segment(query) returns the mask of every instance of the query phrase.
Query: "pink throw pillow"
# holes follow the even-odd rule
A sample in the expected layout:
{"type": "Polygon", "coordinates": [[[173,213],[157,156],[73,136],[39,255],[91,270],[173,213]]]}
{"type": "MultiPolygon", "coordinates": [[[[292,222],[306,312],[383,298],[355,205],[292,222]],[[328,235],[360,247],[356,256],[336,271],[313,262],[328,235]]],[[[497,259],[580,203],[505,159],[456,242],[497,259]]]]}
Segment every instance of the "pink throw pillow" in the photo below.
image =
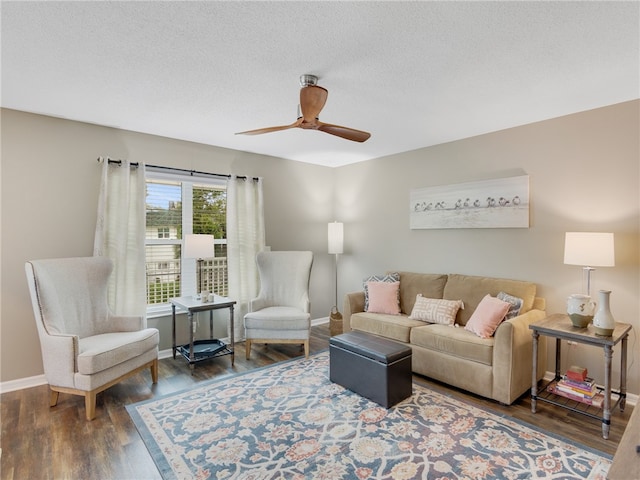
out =
{"type": "Polygon", "coordinates": [[[367,287],[369,294],[369,302],[367,311],[373,313],[380,313],[397,315],[400,314],[399,297],[399,281],[393,282],[367,282],[367,287]]]}
{"type": "Polygon", "coordinates": [[[488,293],[481,301],[465,326],[465,330],[471,331],[482,338],[490,338],[503,320],[511,305],[512,304],[490,296],[488,293]]]}

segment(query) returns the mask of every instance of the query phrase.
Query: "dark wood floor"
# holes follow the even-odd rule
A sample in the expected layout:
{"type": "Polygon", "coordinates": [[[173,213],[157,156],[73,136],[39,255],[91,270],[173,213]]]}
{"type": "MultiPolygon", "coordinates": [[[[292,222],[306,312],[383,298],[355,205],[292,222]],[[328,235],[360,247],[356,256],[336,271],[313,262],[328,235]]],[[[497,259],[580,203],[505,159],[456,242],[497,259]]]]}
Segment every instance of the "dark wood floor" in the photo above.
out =
{"type": "MultiPolygon", "coordinates": [[[[301,347],[293,345],[255,345],[250,362],[244,359],[244,345],[238,343],[234,369],[230,365],[229,357],[224,357],[198,365],[193,375],[183,359],[164,359],[160,361],[159,382],[152,387],[148,371],[130,378],[98,395],[96,420],[89,422],[85,420],[84,401],[82,397],[60,394],[59,404],[53,408],[48,407],[48,386],[42,386],[1,394],[2,448],[0,470],[2,479],[101,479],[157,479],[161,478],[126,410],[125,405],[174,392],[214,377],[226,376],[260,367],[301,355],[301,347]]],[[[539,405],[537,414],[531,414],[529,397],[525,395],[511,406],[506,406],[458,391],[415,375],[416,381],[456,397],[516,418],[610,454],[614,453],[632,409],[629,405],[624,413],[616,411],[613,416],[610,440],[601,439],[601,422],[546,404],[539,405]]],[[[312,327],[311,352],[317,352],[328,348],[329,330],[327,325],[312,327]]]]}

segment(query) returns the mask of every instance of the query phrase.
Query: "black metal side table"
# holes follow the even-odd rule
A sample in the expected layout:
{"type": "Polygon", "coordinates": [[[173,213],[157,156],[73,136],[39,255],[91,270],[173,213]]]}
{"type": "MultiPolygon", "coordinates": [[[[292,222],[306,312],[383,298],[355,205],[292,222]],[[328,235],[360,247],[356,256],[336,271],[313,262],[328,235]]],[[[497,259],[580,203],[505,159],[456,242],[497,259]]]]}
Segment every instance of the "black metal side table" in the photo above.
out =
{"type": "Polygon", "coordinates": [[[533,338],[533,367],[531,397],[531,407],[532,413],[536,413],[536,404],[538,400],[558,406],[602,421],[602,428],[603,438],[607,439],[609,435],[611,412],[616,405],[620,405],[620,410],[624,411],[626,400],[627,366],[627,341],[631,325],[617,322],[612,336],[606,337],[596,335],[594,327],[590,324],[587,328],[574,327],[566,314],[553,314],[539,322],[529,325],[533,338]],[[547,391],[547,387],[550,383],[561,379],[561,340],[571,341],[603,348],[604,352],[604,388],[602,392],[604,399],[602,409],[591,407],[595,412],[590,411],[590,406],[577,401],[573,401],[553,395],[547,391]],[[555,378],[538,390],[536,375],[537,367],[538,335],[544,335],[556,339],[555,378]],[[613,347],[621,342],[621,357],[620,384],[619,391],[612,391],[611,382],[613,347]],[[612,392],[618,398],[612,406],[612,392]]]}
{"type": "Polygon", "coordinates": [[[228,298],[215,295],[213,302],[203,302],[193,297],[179,297],[170,299],[172,310],[172,338],[173,358],[176,359],[176,353],[180,354],[187,360],[192,370],[197,362],[231,354],[231,365],[234,366],[234,306],[237,302],[228,298]],[[229,309],[229,330],[230,336],[228,345],[218,339],[213,338],[213,310],[229,309]],[[176,307],[186,311],[189,324],[189,344],[176,345],[176,307]],[[195,340],[196,322],[193,313],[209,311],[209,339],[195,340]]]}

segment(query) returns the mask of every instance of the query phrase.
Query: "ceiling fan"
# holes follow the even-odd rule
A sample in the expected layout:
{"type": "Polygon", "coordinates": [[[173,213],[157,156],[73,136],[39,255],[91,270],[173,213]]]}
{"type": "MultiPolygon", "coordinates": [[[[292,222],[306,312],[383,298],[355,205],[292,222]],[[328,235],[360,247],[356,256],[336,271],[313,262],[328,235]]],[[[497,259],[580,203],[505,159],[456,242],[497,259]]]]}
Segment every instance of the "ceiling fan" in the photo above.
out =
{"type": "Polygon", "coordinates": [[[237,134],[254,135],[267,133],[294,128],[298,128],[322,131],[323,132],[349,140],[359,142],[364,142],[370,137],[370,133],[346,127],[321,122],[317,117],[324,106],[328,96],[328,91],[324,88],[317,85],[318,77],[314,75],[305,74],[300,76],[300,99],[298,117],[296,121],[289,125],[275,126],[235,133],[237,134]]]}

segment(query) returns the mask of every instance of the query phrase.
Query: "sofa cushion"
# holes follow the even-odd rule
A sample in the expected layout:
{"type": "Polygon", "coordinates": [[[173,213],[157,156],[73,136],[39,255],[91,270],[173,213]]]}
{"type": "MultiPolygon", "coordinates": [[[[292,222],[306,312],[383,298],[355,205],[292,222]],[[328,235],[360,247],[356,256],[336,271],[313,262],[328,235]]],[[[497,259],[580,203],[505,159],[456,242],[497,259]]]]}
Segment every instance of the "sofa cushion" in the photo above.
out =
{"type": "Polygon", "coordinates": [[[380,275],[372,275],[364,279],[363,284],[365,296],[365,311],[369,310],[368,309],[369,299],[369,294],[367,284],[369,282],[393,282],[400,281],[400,276],[398,272],[391,272],[386,274],[380,275]]]}
{"type": "Polygon", "coordinates": [[[408,315],[412,312],[416,299],[417,295],[422,293],[423,297],[440,299],[443,298],[443,292],[448,276],[441,274],[427,274],[407,272],[399,272],[400,288],[400,302],[401,312],[408,315]]]}
{"type": "Polygon", "coordinates": [[[462,328],[438,324],[423,325],[422,326],[411,329],[410,340],[411,344],[449,355],[491,366],[493,358],[494,338],[484,339],[462,328]]]}
{"type": "Polygon", "coordinates": [[[389,314],[396,315],[400,314],[399,299],[399,282],[368,282],[366,283],[369,295],[369,299],[367,312],[389,314]]]}
{"type": "Polygon", "coordinates": [[[454,325],[457,313],[460,308],[464,308],[463,302],[459,300],[455,301],[450,300],[427,298],[418,293],[410,317],[411,319],[424,321],[430,323],[436,323],[448,325],[454,325]]]}
{"type": "Polygon", "coordinates": [[[497,298],[503,301],[510,303],[510,308],[505,316],[505,320],[513,318],[519,315],[522,307],[523,301],[522,299],[508,294],[504,292],[499,292],[497,298]]]}
{"type": "Polygon", "coordinates": [[[498,326],[505,318],[511,304],[486,294],[471,316],[464,328],[469,331],[483,338],[490,338],[494,333],[498,326]]]}
{"type": "Polygon", "coordinates": [[[500,292],[503,291],[523,299],[523,303],[520,314],[528,312],[532,307],[536,292],[536,286],[534,283],[522,281],[456,274],[450,274],[444,288],[443,298],[451,300],[463,299],[465,306],[465,310],[459,310],[456,322],[461,325],[465,325],[484,296],[488,294],[495,296],[500,292]]]}
{"type": "Polygon", "coordinates": [[[425,326],[424,322],[413,320],[404,315],[393,315],[363,312],[351,315],[351,329],[370,333],[402,342],[408,343],[410,335],[411,329],[418,326],[425,326]]]}

